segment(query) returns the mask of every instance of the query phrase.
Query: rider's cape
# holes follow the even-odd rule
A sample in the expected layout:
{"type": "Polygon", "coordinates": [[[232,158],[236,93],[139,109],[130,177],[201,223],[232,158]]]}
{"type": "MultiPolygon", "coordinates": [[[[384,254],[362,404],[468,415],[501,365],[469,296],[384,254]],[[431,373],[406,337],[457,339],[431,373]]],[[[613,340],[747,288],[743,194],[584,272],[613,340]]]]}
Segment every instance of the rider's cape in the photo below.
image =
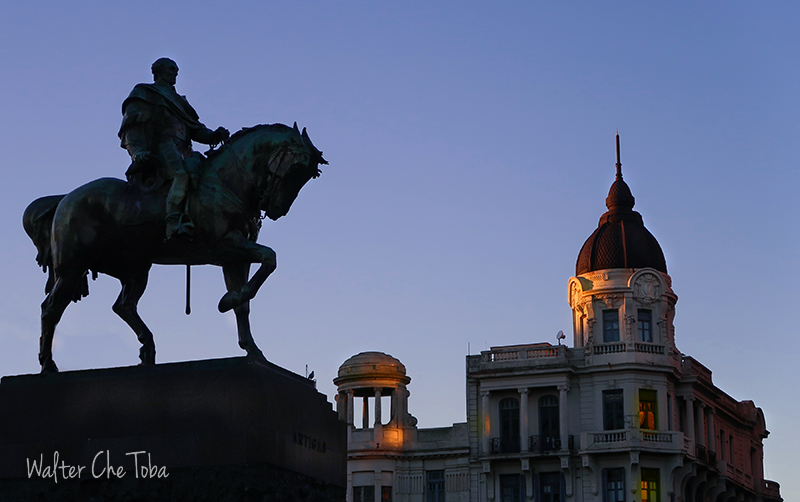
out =
{"type": "Polygon", "coordinates": [[[122,104],[123,119],[118,135],[123,142],[124,149],[124,133],[131,125],[149,122],[158,107],[163,107],[182,120],[190,131],[190,135],[194,137],[194,133],[204,131],[208,128],[199,121],[199,116],[185,98],[175,93],[167,93],[154,84],[145,84],[141,83],[136,85],[122,104]],[[153,106],[134,106],[129,109],[129,105],[141,101],[153,106]]]}

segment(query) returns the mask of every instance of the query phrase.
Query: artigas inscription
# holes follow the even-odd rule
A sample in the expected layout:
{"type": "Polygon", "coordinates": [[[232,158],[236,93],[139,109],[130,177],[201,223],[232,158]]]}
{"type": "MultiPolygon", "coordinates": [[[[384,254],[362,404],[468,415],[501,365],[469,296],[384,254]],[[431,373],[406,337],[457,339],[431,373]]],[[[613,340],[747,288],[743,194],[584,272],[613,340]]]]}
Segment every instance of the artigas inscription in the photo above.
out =
{"type": "Polygon", "coordinates": [[[321,453],[325,453],[327,449],[326,442],[303,434],[298,432],[294,432],[292,443],[302,446],[321,453]]]}
{"type": "MultiPolygon", "coordinates": [[[[125,466],[112,463],[110,450],[96,452],[90,466],[78,464],[74,465],[68,464],[60,458],[59,452],[55,451],[53,455],[53,462],[45,464],[44,455],[40,454],[40,459],[26,459],[27,473],[28,478],[37,477],[44,479],[52,479],[55,483],[65,480],[87,478],[90,474],[93,478],[120,479],[126,476],[129,472],[125,466]]],[[[143,451],[125,453],[128,469],[132,466],[135,479],[165,478],[169,476],[165,466],[153,465],[150,453],[143,451]]]]}

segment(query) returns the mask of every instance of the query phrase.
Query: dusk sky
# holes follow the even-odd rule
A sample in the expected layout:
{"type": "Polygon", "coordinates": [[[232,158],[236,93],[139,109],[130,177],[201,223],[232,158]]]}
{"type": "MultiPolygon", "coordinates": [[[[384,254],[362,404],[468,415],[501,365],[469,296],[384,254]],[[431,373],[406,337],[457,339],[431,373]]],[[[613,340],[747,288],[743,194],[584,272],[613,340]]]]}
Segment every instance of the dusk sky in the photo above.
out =
{"type": "MultiPolygon", "coordinates": [[[[712,370],[715,384],[737,400],[753,400],[764,412],[770,435],[765,441],[765,477],[781,484],[784,500],[800,500],[800,478],[796,473],[800,417],[796,284],[800,284],[800,171],[800,6],[789,2],[353,2],[42,2],[33,0],[0,5],[0,163],[3,169],[0,260],[0,376],[38,372],[39,310],[46,278],[34,261],[36,250],[22,229],[21,216],[28,203],[39,196],[64,193],[98,177],[122,177],[130,158],[119,145],[120,104],[137,82],[151,82],[150,64],[162,55],[174,59],[180,67],[177,84],[208,127],[234,130],[261,123],[299,123],[331,164],[301,192],[288,216],[265,224],[259,241],[278,252],[278,268],[251,304],[254,337],[269,360],[299,374],[314,369],[319,390],[334,400],[333,378],[344,359],[363,351],[387,352],[404,362],[411,380],[409,409],[424,428],[465,421],[465,355],[500,345],[555,341],[559,329],[573,337],[566,289],[582,244],[597,226],[614,173],[614,134],[620,132],[623,172],[647,227],[661,243],[678,300],[675,321],[677,347],[712,370]]],[[[185,268],[156,266],[139,310],[155,335],[158,363],[239,356],[233,314],[218,314],[216,306],[225,289],[220,268],[194,267],[191,316],[183,315],[185,268]]],[[[62,371],[138,364],[136,335],[110,309],[120,289],[117,281],[103,275],[90,285],[90,297],[68,307],[55,336],[54,357],[62,371]]]]}

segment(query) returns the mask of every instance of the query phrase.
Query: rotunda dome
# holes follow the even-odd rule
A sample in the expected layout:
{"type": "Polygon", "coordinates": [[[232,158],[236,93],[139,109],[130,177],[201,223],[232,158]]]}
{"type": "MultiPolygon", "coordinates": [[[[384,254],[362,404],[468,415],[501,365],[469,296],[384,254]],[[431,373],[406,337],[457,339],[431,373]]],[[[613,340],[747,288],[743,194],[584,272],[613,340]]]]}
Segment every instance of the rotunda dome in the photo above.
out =
{"type": "Polygon", "coordinates": [[[395,380],[407,383],[410,382],[410,378],[406,375],[406,368],[399,360],[387,354],[380,352],[362,352],[347,359],[340,367],[338,371],[338,377],[333,381],[337,385],[349,381],[383,379],[395,380]]]}

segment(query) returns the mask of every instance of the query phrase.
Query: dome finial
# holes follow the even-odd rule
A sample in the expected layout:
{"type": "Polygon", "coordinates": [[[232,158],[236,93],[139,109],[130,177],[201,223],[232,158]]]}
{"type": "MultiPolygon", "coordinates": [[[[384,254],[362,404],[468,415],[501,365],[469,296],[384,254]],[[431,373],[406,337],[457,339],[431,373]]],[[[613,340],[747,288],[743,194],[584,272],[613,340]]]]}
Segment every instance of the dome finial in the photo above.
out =
{"type": "Polygon", "coordinates": [[[622,179],[622,174],[621,167],[622,165],[620,161],[620,142],[618,130],[617,129],[616,138],[616,154],[617,158],[616,167],[616,179],[622,179]]]}

